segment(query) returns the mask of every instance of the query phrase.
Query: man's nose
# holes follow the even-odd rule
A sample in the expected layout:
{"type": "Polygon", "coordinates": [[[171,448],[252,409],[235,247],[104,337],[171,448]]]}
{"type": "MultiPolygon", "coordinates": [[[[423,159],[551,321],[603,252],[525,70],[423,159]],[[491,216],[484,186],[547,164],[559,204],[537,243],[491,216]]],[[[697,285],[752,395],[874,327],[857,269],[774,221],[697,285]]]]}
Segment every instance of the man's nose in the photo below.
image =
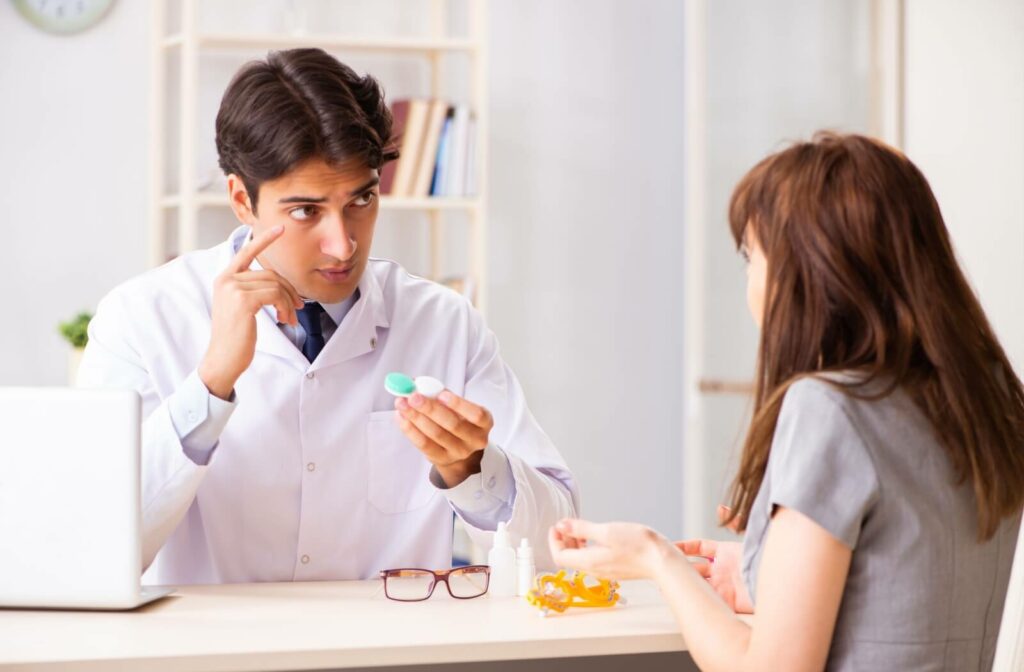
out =
{"type": "Polygon", "coordinates": [[[357,246],[356,241],[342,218],[338,217],[326,222],[327,228],[321,243],[321,252],[342,261],[347,261],[354,255],[357,246]]]}

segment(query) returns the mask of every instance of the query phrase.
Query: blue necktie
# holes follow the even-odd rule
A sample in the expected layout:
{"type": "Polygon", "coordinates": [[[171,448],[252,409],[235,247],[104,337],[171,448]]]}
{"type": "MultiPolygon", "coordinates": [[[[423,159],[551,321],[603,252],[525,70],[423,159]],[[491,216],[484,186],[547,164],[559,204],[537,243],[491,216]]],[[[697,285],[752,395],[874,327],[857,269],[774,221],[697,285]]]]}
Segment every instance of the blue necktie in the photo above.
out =
{"type": "Polygon", "coordinates": [[[321,304],[314,302],[307,302],[303,308],[297,311],[297,318],[306,333],[305,341],[302,347],[302,352],[309,361],[313,362],[324,347],[325,343],[322,330],[321,317],[325,312],[321,304]]]}

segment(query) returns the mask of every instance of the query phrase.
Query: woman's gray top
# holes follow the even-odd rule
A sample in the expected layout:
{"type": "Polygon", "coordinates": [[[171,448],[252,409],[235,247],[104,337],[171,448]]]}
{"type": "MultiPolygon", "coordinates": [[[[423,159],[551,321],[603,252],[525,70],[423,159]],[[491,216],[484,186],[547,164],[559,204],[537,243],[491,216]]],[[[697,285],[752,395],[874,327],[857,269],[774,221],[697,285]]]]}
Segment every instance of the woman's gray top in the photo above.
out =
{"type": "Polygon", "coordinates": [[[743,549],[743,574],[756,605],[757,573],[772,511],[776,505],[794,509],[812,520],[853,551],[828,660],[828,670],[990,670],[1021,516],[1005,521],[991,540],[978,544],[975,499],[969,484],[957,485],[950,463],[930,421],[901,389],[878,401],[858,400],[818,379],[806,378],[792,385],[783,401],[764,479],[750,513],[743,549]]]}

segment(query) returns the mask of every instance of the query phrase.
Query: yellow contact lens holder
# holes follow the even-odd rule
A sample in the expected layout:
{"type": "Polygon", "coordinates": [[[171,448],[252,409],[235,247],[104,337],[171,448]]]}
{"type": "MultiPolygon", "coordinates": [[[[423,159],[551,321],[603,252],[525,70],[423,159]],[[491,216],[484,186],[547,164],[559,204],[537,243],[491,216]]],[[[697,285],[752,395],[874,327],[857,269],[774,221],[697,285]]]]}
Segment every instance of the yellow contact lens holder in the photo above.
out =
{"type": "Polygon", "coordinates": [[[569,607],[596,608],[605,608],[612,607],[619,603],[625,604],[625,601],[618,592],[619,583],[608,579],[599,579],[596,584],[587,585],[586,576],[583,572],[574,572],[568,577],[565,570],[561,570],[555,574],[543,574],[536,579],[535,587],[527,593],[526,600],[532,605],[540,609],[546,618],[551,612],[564,613],[569,607]]]}

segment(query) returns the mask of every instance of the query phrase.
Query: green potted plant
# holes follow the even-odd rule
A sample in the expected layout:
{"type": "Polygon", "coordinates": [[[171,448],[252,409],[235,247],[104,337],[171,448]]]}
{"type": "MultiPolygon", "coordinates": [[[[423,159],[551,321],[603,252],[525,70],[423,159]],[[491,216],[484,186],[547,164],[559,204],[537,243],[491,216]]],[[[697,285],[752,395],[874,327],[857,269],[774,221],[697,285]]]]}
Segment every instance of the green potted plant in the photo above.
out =
{"type": "Polygon", "coordinates": [[[72,319],[59,324],[59,330],[62,336],[73,346],[69,356],[69,384],[74,385],[83,352],[88,340],[88,326],[93,314],[86,312],[81,312],[72,319]]]}

